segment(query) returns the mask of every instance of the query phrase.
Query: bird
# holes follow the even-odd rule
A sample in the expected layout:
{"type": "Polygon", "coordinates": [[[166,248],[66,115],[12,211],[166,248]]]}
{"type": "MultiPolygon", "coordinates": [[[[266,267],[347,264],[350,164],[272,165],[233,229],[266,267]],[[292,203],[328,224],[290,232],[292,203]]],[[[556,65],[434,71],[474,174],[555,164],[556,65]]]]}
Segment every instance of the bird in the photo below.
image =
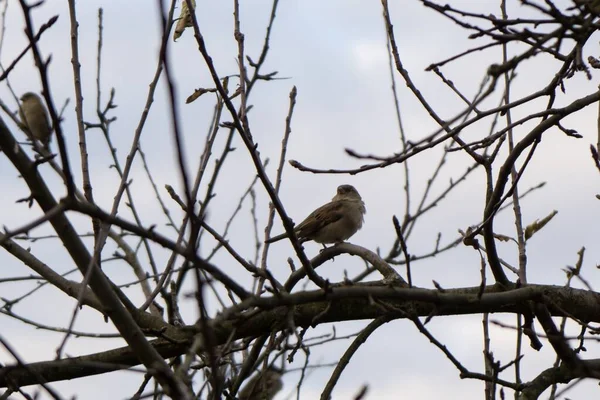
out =
{"type": "Polygon", "coordinates": [[[238,395],[239,400],[270,400],[274,398],[277,393],[283,388],[282,375],[282,371],[271,366],[261,373],[251,378],[238,395]]]}
{"type": "Polygon", "coordinates": [[[40,97],[36,93],[28,92],[21,96],[22,103],[19,109],[19,114],[22,123],[26,128],[32,139],[36,139],[40,141],[46,150],[49,150],[49,143],[51,138],[52,130],[50,125],[47,111],[40,97]]]}
{"type": "MultiPolygon", "coordinates": [[[[318,208],[314,211],[303,221],[293,229],[301,243],[311,240],[321,244],[330,244],[343,242],[351,237],[362,227],[366,210],[364,202],[358,192],[352,185],[345,184],[338,186],[336,194],[330,202],[318,208]]],[[[265,243],[272,243],[288,237],[288,233],[284,233],[265,240],[265,243]]]]}
{"type": "Polygon", "coordinates": [[[577,7],[578,6],[586,6],[590,12],[596,14],[600,14],[600,1],[598,0],[573,0],[577,7]]]}

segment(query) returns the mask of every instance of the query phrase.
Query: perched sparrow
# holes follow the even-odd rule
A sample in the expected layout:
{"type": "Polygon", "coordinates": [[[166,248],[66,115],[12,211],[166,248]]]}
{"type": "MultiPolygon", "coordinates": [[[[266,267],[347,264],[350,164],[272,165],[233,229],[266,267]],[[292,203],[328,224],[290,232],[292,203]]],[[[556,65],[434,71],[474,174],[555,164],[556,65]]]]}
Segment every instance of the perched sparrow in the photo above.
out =
{"type": "MultiPolygon", "coordinates": [[[[356,233],[363,225],[366,209],[361,197],[354,187],[350,185],[342,185],[337,188],[337,193],[330,202],[313,211],[306,219],[293,229],[301,242],[311,240],[323,244],[340,243],[346,240],[356,233]]],[[[272,243],[289,236],[285,233],[266,240],[265,243],[272,243]]]]}
{"type": "Polygon", "coordinates": [[[251,379],[247,383],[238,395],[239,400],[272,400],[278,392],[282,389],[283,383],[281,379],[282,372],[270,366],[265,372],[257,375],[251,379]]]}
{"type": "Polygon", "coordinates": [[[21,97],[22,103],[19,109],[19,113],[22,123],[27,129],[32,139],[37,139],[43,144],[44,148],[48,149],[52,131],[46,109],[41,99],[36,93],[28,92],[21,97]]]}

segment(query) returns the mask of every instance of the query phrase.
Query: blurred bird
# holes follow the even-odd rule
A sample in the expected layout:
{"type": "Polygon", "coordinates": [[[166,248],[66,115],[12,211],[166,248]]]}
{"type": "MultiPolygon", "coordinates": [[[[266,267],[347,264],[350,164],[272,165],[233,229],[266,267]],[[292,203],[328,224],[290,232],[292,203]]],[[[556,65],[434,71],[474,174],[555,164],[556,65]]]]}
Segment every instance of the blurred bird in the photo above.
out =
{"type": "Polygon", "coordinates": [[[270,366],[266,371],[253,377],[244,387],[239,393],[238,396],[239,400],[272,400],[278,392],[282,389],[283,383],[281,379],[282,375],[281,371],[270,366]]]}
{"type": "Polygon", "coordinates": [[[43,145],[45,149],[49,151],[49,143],[51,138],[52,130],[49,123],[48,113],[41,99],[37,94],[30,92],[23,94],[21,98],[22,103],[19,109],[19,113],[22,123],[26,128],[32,140],[35,139],[39,140],[43,145]]]}
{"type": "Polygon", "coordinates": [[[574,3],[578,6],[583,6],[587,7],[589,11],[597,15],[600,14],[600,1],[598,0],[573,0],[574,3]]]}
{"type": "MultiPolygon", "coordinates": [[[[366,211],[365,205],[356,189],[350,185],[342,185],[337,188],[337,193],[332,199],[332,201],[320,207],[311,213],[307,218],[293,229],[301,242],[305,242],[311,240],[323,244],[340,243],[346,240],[356,233],[362,227],[364,220],[364,215],[366,211]]],[[[272,243],[288,237],[288,233],[284,233],[265,240],[265,243],[272,243]]]]}

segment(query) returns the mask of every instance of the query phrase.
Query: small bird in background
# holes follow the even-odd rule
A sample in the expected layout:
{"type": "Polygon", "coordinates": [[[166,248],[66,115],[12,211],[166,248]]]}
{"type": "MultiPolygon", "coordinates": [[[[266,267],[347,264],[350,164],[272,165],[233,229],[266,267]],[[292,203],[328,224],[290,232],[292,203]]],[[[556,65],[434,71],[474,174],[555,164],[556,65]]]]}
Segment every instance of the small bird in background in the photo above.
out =
{"type": "Polygon", "coordinates": [[[282,375],[281,371],[273,367],[270,367],[265,371],[251,378],[238,395],[239,400],[272,400],[278,392],[283,388],[282,375]]]}
{"type": "Polygon", "coordinates": [[[49,144],[52,132],[49,122],[48,114],[45,106],[41,98],[36,93],[29,92],[22,95],[21,99],[22,103],[19,109],[19,114],[22,123],[27,129],[31,139],[37,139],[42,143],[45,149],[49,151],[49,144]]]}
{"type": "MultiPolygon", "coordinates": [[[[346,240],[356,233],[363,225],[366,209],[361,197],[355,188],[350,185],[342,185],[337,188],[337,193],[332,199],[332,201],[320,207],[311,213],[307,218],[293,229],[301,242],[312,240],[318,243],[325,244],[340,243],[346,240]]],[[[265,243],[272,243],[288,237],[288,233],[284,233],[265,240],[265,243]]]]}
{"type": "Polygon", "coordinates": [[[600,14],[600,1],[598,0],[573,0],[574,3],[578,6],[586,6],[589,10],[591,12],[595,14],[600,14]]]}

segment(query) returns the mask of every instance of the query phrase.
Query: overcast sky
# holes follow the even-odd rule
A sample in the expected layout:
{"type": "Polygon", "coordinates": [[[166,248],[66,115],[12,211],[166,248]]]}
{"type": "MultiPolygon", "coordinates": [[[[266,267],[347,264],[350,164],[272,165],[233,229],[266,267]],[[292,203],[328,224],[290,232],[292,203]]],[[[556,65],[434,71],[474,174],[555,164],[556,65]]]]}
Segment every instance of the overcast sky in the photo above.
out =
{"type": "MultiPolygon", "coordinates": [[[[267,173],[274,178],[292,86],[299,89],[287,156],[306,165],[321,168],[354,168],[364,163],[346,156],[345,147],[364,154],[389,155],[402,150],[392,96],[381,3],[355,0],[281,0],[263,73],[275,71],[285,79],[259,84],[251,95],[250,125],[261,156],[271,160],[267,173]]],[[[577,141],[556,130],[548,132],[522,180],[521,191],[544,181],[546,186],[523,200],[523,217],[526,224],[557,210],[557,217],[528,243],[529,282],[560,285],[565,283],[563,268],[576,262],[578,249],[586,247],[584,271],[593,287],[598,275],[598,233],[596,195],[600,178],[589,156],[589,145],[596,143],[597,108],[589,107],[564,123],[585,137],[577,141]]],[[[98,7],[104,8],[104,39],[102,73],[103,103],[113,86],[116,91],[112,137],[123,164],[145,102],[149,84],[155,72],[160,36],[155,1],[78,1],[79,34],[85,119],[95,122],[96,49],[98,7]]],[[[353,358],[334,392],[334,399],[348,399],[364,384],[370,384],[368,399],[483,399],[483,383],[459,378],[459,371],[408,322],[400,319],[378,329],[353,358]]],[[[395,236],[391,218],[405,213],[403,165],[397,165],[352,176],[305,173],[286,164],[280,198],[296,223],[332,197],[338,184],[348,183],[356,186],[367,206],[366,224],[350,241],[386,255],[395,236]]],[[[389,2],[401,59],[424,96],[443,118],[451,118],[464,105],[426,66],[486,41],[466,39],[469,34],[416,1],[389,2]]],[[[215,98],[208,94],[189,105],[184,101],[196,88],[214,86],[190,30],[175,43],[169,42],[189,168],[195,171],[211,118],[215,98]]],[[[44,35],[39,45],[45,57],[51,55],[50,74],[52,95],[59,106],[70,98],[62,124],[78,184],[81,180],[74,109],[68,9],[65,1],[49,0],[33,13],[37,28],[53,15],[60,15],[57,24],[44,35]]],[[[479,170],[419,223],[408,243],[411,254],[431,252],[439,232],[444,244],[456,238],[459,230],[480,222],[483,211],[485,174],[479,170]]],[[[141,142],[160,191],[166,183],[181,188],[163,81],[159,87],[141,142]]],[[[237,73],[237,45],[233,36],[232,1],[198,1],[198,21],[217,70],[222,76],[237,73]]],[[[460,246],[450,252],[412,265],[415,285],[432,288],[432,278],[447,288],[479,285],[479,255],[471,248],[460,246]]],[[[209,214],[209,222],[220,231],[256,173],[242,142],[236,137],[233,145],[238,149],[228,156],[209,214]]],[[[429,324],[431,331],[472,371],[483,372],[481,316],[437,317],[429,324]]],[[[123,399],[135,392],[142,378],[139,372],[120,372],[53,384],[65,398],[76,395],[80,399],[123,399]]],[[[63,336],[38,330],[0,314],[0,334],[28,361],[52,360],[63,336]]],[[[15,201],[29,194],[13,166],[0,156],[0,224],[14,230],[41,212],[15,201]]],[[[109,210],[119,181],[100,130],[88,132],[88,142],[95,201],[109,210]]],[[[54,289],[46,288],[14,308],[17,313],[54,326],[66,326],[73,308],[71,299],[54,289]]],[[[475,94],[489,65],[501,61],[500,50],[482,52],[442,70],[469,98],[475,94]]],[[[256,60],[262,46],[272,1],[251,0],[240,5],[247,55],[256,60]]],[[[438,128],[396,74],[402,120],[408,139],[416,142],[438,128]]],[[[145,177],[140,161],[134,165],[132,186],[143,221],[174,237],[145,177]]],[[[542,56],[520,69],[512,92],[515,98],[542,88],[554,75],[559,65],[542,56]]],[[[22,14],[16,1],[9,3],[0,62],[5,68],[26,45],[22,14]]],[[[418,155],[409,161],[414,208],[441,156],[441,148],[418,155]]],[[[74,268],[62,246],[56,242],[40,241],[25,245],[57,271],[66,272],[74,268]]],[[[29,54],[10,75],[9,82],[15,93],[40,92],[42,86],[29,54]]],[[[245,258],[254,258],[248,201],[230,233],[231,243],[245,258]]],[[[550,344],[537,353],[524,346],[524,382],[532,379],[555,360],[550,344]]],[[[334,282],[359,273],[363,264],[347,255],[321,267],[320,274],[334,282]]],[[[451,153],[433,193],[440,194],[451,178],[457,179],[472,161],[464,151],[451,153]]],[[[582,73],[566,81],[567,92],[557,98],[558,106],[597,90],[597,73],[590,82],[582,73]]],[[[492,350],[504,365],[514,357],[514,331],[492,327],[492,350]]],[[[72,338],[67,345],[67,355],[87,354],[121,345],[119,341],[72,338]]],[[[289,271],[286,260],[293,252],[288,242],[272,245],[268,266],[278,278],[285,279],[289,271]]],[[[345,340],[312,349],[311,362],[330,363],[338,361],[351,341],[345,340]]],[[[302,398],[317,399],[332,369],[315,369],[304,386],[302,398]]],[[[113,332],[98,313],[83,310],[75,326],[80,330],[113,332]]],[[[0,250],[0,277],[30,275],[28,269],[0,250]]],[[[499,15],[498,1],[451,1],[454,7],[499,15]]],[[[257,186],[259,233],[263,234],[269,202],[262,186],[257,186]]],[[[496,232],[514,236],[514,223],[510,209],[497,217],[496,232]]],[[[2,284],[0,297],[9,299],[24,294],[32,284],[2,284]]],[[[129,270],[122,272],[122,264],[105,264],[108,274],[120,283],[135,280],[129,270]]],[[[251,282],[225,254],[214,261],[245,283],[251,282]]],[[[597,395],[596,383],[584,382],[568,395],[575,399],[597,395]]],[[[58,198],[65,193],[60,181],[48,167],[42,170],[58,198]]],[[[517,247],[499,243],[502,258],[517,266],[517,247]]],[[[490,125],[480,124],[463,133],[466,141],[484,137],[490,125]]],[[[339,334],[357,332],[370,321],[335,324],[339,334]]],[[[289,373],[279,400],[294,392],[299,373],[289,373]]],[[[14,111],[18,108],[5,82],[1,82],[0,96],[14,111]]],[[[532,15],[517,1],[509,1],[510,16],[532,15]]],[[[196,321],[194,302],[182,302],[187,324],[196,321]]],[[[597,37],[590,40],[583,56],[598,55],[597,37]]],[[[92,229],[88,221],[74,216],[74,221],[82,233],[92,229]]],[[[307,255],[314,256],[320,248],[316,244],[306,244],[307,255]]],[[[534,125],[526,124],[515,132],[518,140],[534,125]]],[[[164,265],[170,253],[157,252],[157,264],[164,265]]],[[[331,331],[331,324],[315,329],[313,336],[331,331]]],[[[11,363],[12,358],[0,349],[0,363],[11,363]]],[[[595,358],[596,347],[589,342],[586,357],[595,358]]],[[[216,149],[221,150],[227,131],[222,130],[216,149]]],[[[51,232],[47,226],[30,233],[37,236],[51,232]]],[[[491,316],[515,324],[514,316],[491,316]]],[[[284,230],[278,218],[272,233],[284,230]]],[[[176,205],[168,203],[175,218],[179,218],[176,205]]],[[[15,128],[15,135],[22,141],[26,137],[15,128]]],[[[126,206],[119,215],[129,218],[126,206]]],[[[201,250],[211,250],[210,240],[201,250]]],[[[521,117],[534,108],[523,108],[521,117]]],[[[515,380],[512,372],[504,378],[515,380]]]]}

